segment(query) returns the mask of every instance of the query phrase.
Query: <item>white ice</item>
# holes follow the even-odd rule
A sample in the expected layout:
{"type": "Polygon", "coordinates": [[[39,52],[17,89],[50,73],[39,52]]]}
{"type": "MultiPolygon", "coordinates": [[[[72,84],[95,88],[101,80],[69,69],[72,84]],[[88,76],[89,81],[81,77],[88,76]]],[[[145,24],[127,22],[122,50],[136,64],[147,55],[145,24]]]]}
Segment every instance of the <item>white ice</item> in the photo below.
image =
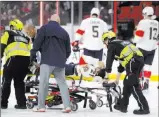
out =
{"type": "MultiPolygon", "coordinates": [[[[91,110],[88,105],[88,103],[86,108],[83,108],[83,101],[79,103],[78,104],[79,107],[77,111],[75,112],[71,112],[70,114],[66,114],[62,113],[60,109],[64,106],[62,105],[52,107],[54,108],[49,109],[44,113],[33,112],[31,109],[24,110],[20,110],[14,109],[14,106],[16,103],[14,92],[14,88],[12,84],[12,91],[9,100],[9,105],[8,109],[4,110],[1,110],[1,116],[4,117],[78,117],[76,116],[81,117],[131,117],[138,116],[133,114],[133,110],[138,108],[137,104],[133,96],[131,96],[128,111],[128,113],[122,113],[113,109],[113,112],[110,112],[108,107],[105,106],[105,105],[101,107],[97,107],[95,110],[91,110]]],[[[139,116],[142,117],[158,117],[158,88],[157,90],[158,83],[156,82],[151,82],[149,91],[145,92],[144,93],[148,101],[150,108],[151,113],[148,115],[139,116]]],[[[95,96],[93,96],[93,100],[95,101],[95,96]]],[[[122,85],[122,82],[119,83],[122,85]]],[[[103,100],[104,102],[104,97],[103,100]]]]}

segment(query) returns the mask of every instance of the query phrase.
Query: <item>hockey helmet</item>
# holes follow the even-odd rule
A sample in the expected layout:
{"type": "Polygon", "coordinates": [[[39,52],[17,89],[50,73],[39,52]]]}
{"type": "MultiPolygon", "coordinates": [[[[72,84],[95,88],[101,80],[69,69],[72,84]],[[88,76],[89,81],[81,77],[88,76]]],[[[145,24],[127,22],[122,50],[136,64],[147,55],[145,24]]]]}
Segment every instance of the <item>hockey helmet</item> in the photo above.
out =
{"type": "Polygon", "coordinates": [[[153,16],[154,15],[154,11],[153,7],[148,6],[146,7],[142,10],[143,15],[149,16],[153,16]]]}
{"type": "Polygon", "coordinates": [[[22,22],[20,20],[16,19],[13,20],[12,19],[9,23],[9,25],[11,28],[12,26],[14,30],[22,30],[24,26],[22,22]]]}
{"type": "Polygon", "coordinates": [[[98,8],[93,8],[91,11],[91,17],[93,14],[97,14],[98,17],[100,13],[100,12],[98,8]]]}
{"type": "Polygon", "coordinates": [[[111,40],[116,38],[116,34],[112,31],[107,31],[109,32],[105,32],[102,36],[102,38],[103,42],[107,40],[111,40]]]}

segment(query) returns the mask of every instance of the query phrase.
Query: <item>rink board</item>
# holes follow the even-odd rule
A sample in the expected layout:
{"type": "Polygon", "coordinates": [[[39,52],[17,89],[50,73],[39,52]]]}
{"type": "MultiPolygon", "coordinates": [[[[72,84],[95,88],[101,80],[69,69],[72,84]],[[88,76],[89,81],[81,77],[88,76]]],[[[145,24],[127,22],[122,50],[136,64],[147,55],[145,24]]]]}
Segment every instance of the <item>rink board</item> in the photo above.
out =
{"type": "MultiPolygon", "coordinates": [[[[152,74],[150,80],[153,81],[154,81],[158,82],[159,80],[159,74],[158,76],[159,68],[158,70],[159,62],[158,64],[159,57],[158,59],[159,48],[157,48],[153,62],[153,63],[151,67],[152,74]]],[[[78,63],[79,59],[79,58],[82,54],[83,53],[82,50],[79,54],[78,52],[75,53],[72,51],[70,56],[67,61],[67,63],[74,62],[74,63],[78,63]]],[[[117,68],[119,64],[118,61],[114,61],[113,63],[112,70],[112,75],[111,73],[110,79],[115,79],[117,74],[116,74],[117,72],[117,68]]],[[[106,61],[106,51],[108,50],[104,49],[103,61],[105,63],[104,61],[106,61]]],[[[85,77],[84,79],[83,77],[83,80],[92,81],[93,78],[89,77],[85,77]]],[[[125,71],[121,76],[121,78],[119,79],[123,80],[125,76],[125,71]]],[[[76,75],[75,80],[79,80],[80,78],[81,77],[77,76],[76,75]]],[[[1,72],[0,74],[2,74],[2,69],[1,72]]],[[[3,63],[2,64],[3,66],[3,63]]],[[[3,67],[2,68],[3,70],[3,67]]]]}
{"type": "MultiPolygon", "coordinates": [[[[159,81],[159,76],[157,75],[152,75],[150,79],[152,80],[150,81],[157,81],[155,82],[159,81]]],[[[93,79],[92,77],[84,77],[83,80],[90,81],[94,80],[93,79]]],[[[110,77],[110,79],[115,79],[117,74],[111,74],[110,77]]],[[[79,80],[81,78],[79,76],[75,76],[73,77],[75,80],[79,80]]],[[[122,74],[120,80],[123,80],[125,76],[125,74],[122,74]]],[[[51,75],[51,79],[52,78],[55,76],[51,75]]],[[[4,74],[2,72],[1,70],[1,74],[4,74]]],[[[32,75],[27,75],[30,76],[34,76],[32,75]]]]}

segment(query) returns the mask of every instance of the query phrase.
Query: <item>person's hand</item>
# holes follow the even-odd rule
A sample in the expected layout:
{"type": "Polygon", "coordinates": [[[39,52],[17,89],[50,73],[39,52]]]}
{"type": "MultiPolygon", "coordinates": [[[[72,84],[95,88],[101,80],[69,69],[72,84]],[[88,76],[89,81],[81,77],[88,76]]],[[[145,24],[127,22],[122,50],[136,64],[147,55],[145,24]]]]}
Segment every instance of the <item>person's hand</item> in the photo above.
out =
{"type": "Polygon", "coordinates": [[[79,52],[80,51],[79,46],[74,46],[72,50],[74,51],[72,52],[79,52]]]}
{"type": "Polygon", "coordinates": [[[110,78],[104,78],[103,81],[103,83],[108,83],[109,79],[110,78]]]}
{"type": "Polygon", "coordinates": [[[79,41],[75,41],[73,42],[72,43],[73,48],[74,47],[79,45],[79,41]]]}
{"type": "Polygon", "coordinates": [[[118,85],[119,84],[119,80],[115,80],[114,83],[118,85]]]}
{"type": "Polygon", "coordinates": [[[105,68],[104,62],[103,61],[99,61],[98,64],[99,68],[101,69],[105,68]]]}
{"type": "Polygon", "coordinates": [[[80,51],[79,46],[79,41],[76,41],[72,42],[72,45],[73,49],[71,49],[75,52],[76,52],[80,51]]]}
{"type": "Polygon", "coordinates": [[[39,64],[35,62],[32,63],[38,68],[40,68],[40,64],[39,64]]]}
{"type": "Polygon", "coordinates": [[[37,60],[36,61],[36,56],[30,56],[30,63],[36,62],[37,60]]]}

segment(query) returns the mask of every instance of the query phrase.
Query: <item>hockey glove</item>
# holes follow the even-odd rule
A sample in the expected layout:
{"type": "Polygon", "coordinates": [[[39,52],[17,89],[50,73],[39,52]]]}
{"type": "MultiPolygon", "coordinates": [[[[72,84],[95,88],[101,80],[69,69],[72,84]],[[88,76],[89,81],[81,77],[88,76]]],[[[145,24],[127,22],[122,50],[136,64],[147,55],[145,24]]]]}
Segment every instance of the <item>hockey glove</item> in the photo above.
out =
{"type": "Polygon", "coordinates": [[[73,52],[79,52],[80,51],[79,46],[79,41],[74,41],[72,44],[73,48],[73,52]]]}

